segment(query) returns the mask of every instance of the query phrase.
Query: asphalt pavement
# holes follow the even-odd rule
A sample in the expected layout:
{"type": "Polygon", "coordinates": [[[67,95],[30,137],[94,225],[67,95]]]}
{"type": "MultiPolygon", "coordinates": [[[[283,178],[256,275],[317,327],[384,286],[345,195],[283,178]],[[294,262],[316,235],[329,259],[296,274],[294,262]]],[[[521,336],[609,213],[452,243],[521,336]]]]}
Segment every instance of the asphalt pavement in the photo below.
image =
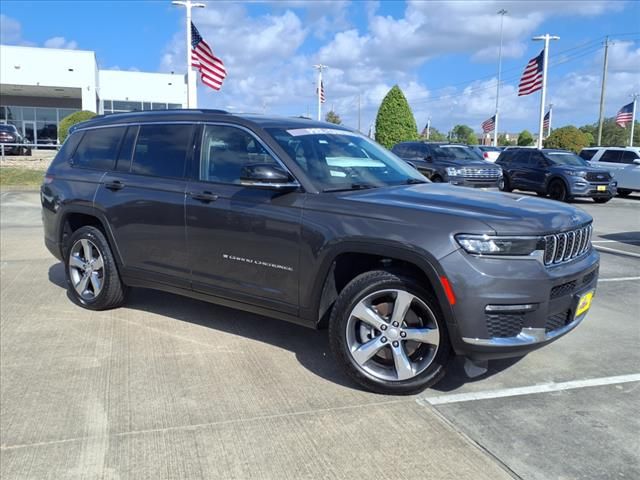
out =
{"type": "Polygon", "coordinates": [[[330,355],[326,333],[161,292],[133,288],[124,308],[94,313],[77,307],[66,296],[63,267],[43,247],[38,193],[26,191],[2,191],[0,197],[0,477],[4,479],[128,478],[243,479],[361,478],[454,479],[577,479],[640,478],[640,424],[637,412],[640,389],[640,196],[614,200],[601,206],[583,200],[574,204],[595,216],[595,244],[603,256],[597,295],[587,319],[570,335],[521,359],[492,362],[486,375],[471,380],[464,375],[461,361],[455,362],[443,383],[414,397],[381,396],[362,391],[339,370],[330,355]]]}

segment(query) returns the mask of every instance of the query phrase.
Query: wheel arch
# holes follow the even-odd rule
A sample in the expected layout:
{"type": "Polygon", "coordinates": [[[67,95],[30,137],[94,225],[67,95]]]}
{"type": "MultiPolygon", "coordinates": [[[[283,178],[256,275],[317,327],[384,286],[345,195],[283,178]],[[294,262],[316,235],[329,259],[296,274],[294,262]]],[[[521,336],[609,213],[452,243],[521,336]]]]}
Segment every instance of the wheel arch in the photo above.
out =
{"type": "Polygon", "coordinates": [[[386,269],[391,271],[402,272],[416,277],[424,282],[424,286],[432,291],[438,301],[446,321],[449,325],[454,322],[453,313],[440,279],[444,273],[435,258],[425,251],[417,251],[395,243],[365,244],[354,242],[346,242],[332,248],[325,256],[317,273],[312,292],[311,307],[309,313],[318,328],[325,326],[332,309],[334,303],[342,289],[356,276],[367,271],[378,269],[386,269]]]}

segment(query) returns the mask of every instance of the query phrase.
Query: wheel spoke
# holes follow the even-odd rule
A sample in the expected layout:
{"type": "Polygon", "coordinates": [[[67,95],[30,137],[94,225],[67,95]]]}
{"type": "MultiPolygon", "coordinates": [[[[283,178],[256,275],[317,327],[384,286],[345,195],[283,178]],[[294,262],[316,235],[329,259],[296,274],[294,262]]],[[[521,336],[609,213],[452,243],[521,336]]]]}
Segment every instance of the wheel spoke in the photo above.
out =
{"type": "Polygon", "coordinates": [[[81,239],[80,241],[83,249],[83,253],[85,261],[89,262],[88,261],[92,260],[92,251],[91,246],[88,240],[84,239],[81,239]]]}
{"type": "Polygon", "coordinates": [[[385,344],[381,341],[381,337],[377,337],[359,346],[356,350],[351,353],[356,362],[362,365],[374,356],[385,344]]]}
{"type": "Polygon", "coordinates": [[[89,276],[87,275],[83,275],[80,280],[76,286],[76,291],[82,295],[86,290],[88,282],[89,282],[89,276]]]}
{"type": "Polygon", "coordinates": [[[439,332],[437,328],[409,328],[403,330],[407,334],[404,340],[411,340],[416,341],[422,343],[433,345],[438,345],[440,337],[439,332]]]}
{"type": "Polygon", "coordinates": [[[405,380],[413,377],[414,374],[411,362],[404,350],[403,345],[399,343],[397,347],[392,347],[392,350],[394,362],[398,380],[405,380]]]}
{"type": "Polygon", "coordinates": [[[397,293],[396,298],[394,303],[394,307],[391,322],[397,322],[401,326],[414,298],[414,296],[408,292],[399,290],[397,293]]]}
{"type": "Polygon", "coordinates": [[[379,330],[381,330],[382,325],[387,325],[387,322],[370,307],[366,305],[362,302],[360,302],[353,311],[352,315],[371,326],[379,330]]]}
{"type": "Polygon", "coordinates": [[[93,272],[90,276],[90,281],[93,288],[93,292],[96,297],[100,292],[102,287],[102,279],[100,279],[97,273],[98,272],[93,272]]]}
{"type": "Polygon", "coordinates": [[[69,266],[73,267],[74,268],[82,269],[84,267],[84,263],[80,258],[75,255],[70,255],[69,258],[69,266]]]}
{"type": "Polygon", "coordinates": [[[102,256],[98,256],[98,257],[93,263],[93,270],[96,271],[102,269],[104,265],[102,256]]]}

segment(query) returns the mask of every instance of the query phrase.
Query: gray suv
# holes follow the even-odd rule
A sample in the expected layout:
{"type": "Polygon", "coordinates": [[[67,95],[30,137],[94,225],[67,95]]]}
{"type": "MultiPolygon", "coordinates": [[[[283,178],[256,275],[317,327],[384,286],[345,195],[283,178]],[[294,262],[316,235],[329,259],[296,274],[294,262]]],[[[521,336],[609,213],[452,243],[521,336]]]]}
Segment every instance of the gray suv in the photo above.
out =
{"type": "Polygon", "coordinates": [[[83,307],[97,311],[123,305],[128,287],[153,288],[277,318],[313,328],[328,327],[331,347],[338,362],[356,383],[376,392],[403,394],[417,392],[439,381],[454,353],[480,363],[492,358],[521,356],[568,333],[585,318],[596,288],[599,254],[591,247],[592,221],[590,215],[568,205],[505,193],[463,189],[432,182],[370,139],[341,126],[300,119],[232,115],[220,111],[186,110],[141,112],[97,117],[75,127],[47,171],[41,193],[45,244],[64,264],[71,299],[83,307]]]}

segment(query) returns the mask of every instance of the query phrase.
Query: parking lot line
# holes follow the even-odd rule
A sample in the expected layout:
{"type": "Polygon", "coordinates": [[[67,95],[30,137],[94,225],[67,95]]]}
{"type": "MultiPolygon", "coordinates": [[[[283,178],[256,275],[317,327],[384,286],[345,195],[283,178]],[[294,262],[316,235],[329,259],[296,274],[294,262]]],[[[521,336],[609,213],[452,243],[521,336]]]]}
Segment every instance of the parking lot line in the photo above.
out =
{"type": "Polygon", "coordinates": [[[627,281],[631,281],[640,280],[640,276],[635,276],[637,277],[625,277],[611,278],[599,279],[598,281],[599,283],[604,282],[610,282],[627,281]]]}
{"type": "Polygon", "coordinates": [[[640,254],[621,250],[613,249],[613,248],[596,245],[595,248],[599,251],[603,251],[607,253],[612,253],[625,256],[629,256],[633,257],[640,258],[640,254]]]}
{"type": "Polygon", "coordinates": [[[429,398],[423,397],[416,400],[420,405],[437,405],[481,400],[553,392],[581,388],[601,386],[634,382],[640,382],[640,374],[631,374],[627,375],[614,376],[557,383],[548,383],[524,387],[510,388],[495,390],[437,396],[429,398]]]}
{"type": "Polygon", "coordinates": [[[636,239],[628,238],[630,239],[621,238],[623,239],[615,240],[594,240],[590,243],[596,244],[603,243],[635,243],[640,244],[640,240],[636,239]]]}

